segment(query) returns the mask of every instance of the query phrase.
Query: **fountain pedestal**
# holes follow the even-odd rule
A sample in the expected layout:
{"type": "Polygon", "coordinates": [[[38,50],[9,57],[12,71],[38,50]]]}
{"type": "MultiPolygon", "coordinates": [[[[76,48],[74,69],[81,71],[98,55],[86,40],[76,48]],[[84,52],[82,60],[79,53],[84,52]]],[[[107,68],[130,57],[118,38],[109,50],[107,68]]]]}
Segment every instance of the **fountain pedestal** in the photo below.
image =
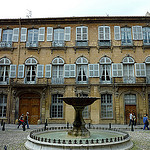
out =
{"type": "Polygon", "coordinates": [[[90,134],[89,129],[88,131],[85,127],[85,123],[83,119],[82,112],[84,110],[85,106],[74,106],[75,111],[76,115],[75,113],[75,119],[73,125],[73,129],[69,131],[68,130],[68,135],[81,138],[85,137],[83,138],[87,137],[86,138],[90,137],[90,134]]]}

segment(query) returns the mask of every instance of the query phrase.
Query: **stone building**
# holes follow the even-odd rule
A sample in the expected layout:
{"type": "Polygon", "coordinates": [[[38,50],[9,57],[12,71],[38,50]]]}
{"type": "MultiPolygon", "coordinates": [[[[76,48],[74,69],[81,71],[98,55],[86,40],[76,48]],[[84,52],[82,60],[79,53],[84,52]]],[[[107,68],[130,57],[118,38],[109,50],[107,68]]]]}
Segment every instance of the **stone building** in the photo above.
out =
{"type": "Polygon", "coordinates": [[[55,18],[39,18],[17,19],[1,19],[0,22],[0,119],[8,123],[15,123],[16,119],[23,113],[29,112],[29,120],[30,124],[44,123],[46,119],[50,123],[72,123],[74,116],[74,109],[70,106],[65,104],[60,97],[74,96],[78,95],[100,97],[94,104],[85,108],[83,115],[87,123],[98,124],[105,124],[109,123],[122,124],[127,124],[129,121],[129,112],[136,113],[136,118],[137,124],[142,124],[142,118],[145,113],[150,114],[150,22],[150,16],[139,16],[126,17],[120,16],[112,17],[108,16],[106,17],[77,17],[55,18]]]}

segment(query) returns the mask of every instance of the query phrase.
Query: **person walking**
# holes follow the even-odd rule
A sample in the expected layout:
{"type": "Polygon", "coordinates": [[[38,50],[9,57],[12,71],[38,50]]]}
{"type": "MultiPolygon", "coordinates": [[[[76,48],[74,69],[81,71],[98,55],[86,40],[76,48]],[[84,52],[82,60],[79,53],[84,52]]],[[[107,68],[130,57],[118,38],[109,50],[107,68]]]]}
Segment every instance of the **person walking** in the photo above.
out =
{"type": "Polygon", "coordinates": [[[133,122],[133,118],[132,111],[129,115],[130,120],[129,125],[130,126],[133,122]]]}
{"type": "Polygon", "coordinates": [[[24,115],[23,113],[20,117],[18,123],[19,121],[19,124],[17,128],[19,128],[22,123],[23,126],[24,120],[24,115]]]}
{"type": "Polygon", "coordinates": [[[148,119],[146,115],[144,115],[143,120],[144,126],[143,130],[145,130],[146,127],[149,131],[149,129],[148,125],[149,125],[148,119]]]}
{"type": "Polygon", "coordinates": [[[27,126],[27,129],[31,129],[29,127],[29,120],[28,122],[29,115],[28,117],[29,113],[30,112],[27,112],[25,118],[25,122],[27,126]]]}

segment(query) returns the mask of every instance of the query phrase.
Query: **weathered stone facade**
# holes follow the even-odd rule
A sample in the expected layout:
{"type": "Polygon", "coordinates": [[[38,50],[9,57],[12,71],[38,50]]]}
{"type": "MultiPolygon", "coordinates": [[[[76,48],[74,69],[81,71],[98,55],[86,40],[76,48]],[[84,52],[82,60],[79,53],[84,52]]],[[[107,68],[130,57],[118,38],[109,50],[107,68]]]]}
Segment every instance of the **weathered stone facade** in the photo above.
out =
{"type": "MultiPolygon", "coordinates": [[[[19,19],[4,19],[0,20],[1,36],[1,43],[3,42],[4,30],[10,30],[16,28],[18,29],[17,42],[12,42],[12,46],[4,46],[0,45],[0,59],[9,59],[11,63],[8,65],[16,65],[15,76],[9,78],[9,79],[6,85],[5,82],[1,82],[0,87],[0,95],[7,95],[6,112],[6,117],[4,111],[2,114],[5,116],[0,116],[0,120],[2,119],[8,123],[15,123],[16,118],[18,120],[20,113],[28,111],[31,99],[33,102],[30,107],[31,121],[34,120],[39,123],[44,123],[47,118],[48,123],[72,123],[74,116],[74,109],[64,103],[60,105],[62,115],[59,117],[59,109],[57,104],[52,111],[52,95],[60,95],[65,97],[70,96],[76,96],[80,93],[82,93],[89,96],[100,97],[101,99],[96,101],[95,103],[88,107],[88,117],[84,120],[93,124],[105,124],[109,123],[122,124],[128,123],[127,118],[127,113],[130,111],[136,113],[136,120],[138,124],[142,124],[143,115],[147,113],[150,115],[150,102],[149,98],[150,92],[150,85],[148,82],[148,77],[146,73],[144,76],[137,75],[139,69],[134,67],[136,63],[145,64],[146,66],[146,60],[150,55],[150,44],[143,45],[143,38],[135,39],[133,37],[133,26],[149,27],[150,17],[146,16],[147,17],[79,17],[57,18],[19,19]],[[64,68],[56,72],[62,71],[63,78],[61,75],[62,83],[59,79],[59,75],[57,78],[58,82],[52,79],[54,75],[52,68],[53,64],[52,63],[55,58],[61,59],[65,62],[60,65],[71,64],[78,66],[77,59],[81,57],[87,60],[88,64],[84,64],[79,63],[79,66],[93,64],[98,64],[98,69],[99,75],[91,77],[89,71],[89,67],[85,68],[75,69],[75,76],[70,77],[63,75],[66,73],[64,68]],[[121,28],[131,28],[131,38],[132,44],[127,42],[127,45],[122,45],[122,38],[115,40],[114,26],[118,26],[121,28]],[[29,37],[28,29],[38,29],[42,27],[46,30],[41,34],[44,38],[44,40],[38,41],[38,45],[34,46],[33,45],[29,46],[26,45],[29,37]],[[54,37],[54,30],[57,29],[65,29],[65,27],[69,27],[70,31],[68,33],[71,39],[64,41],[63,45],[53,45],[54,37]],[[35,77],[37,81],[33,82],[25,82],[25,78],[27,78],[27,71],[28,66],[37,65],[43,65],[43,75],[38,77],[37,76],[37,66],[35,70],[31,67],[36,73],[35,77]],[[113,70],[112,65],[113,63],[117,64],[121,64],[127,68],[126,70],[122,68],[123,76],[115,76],[113,70]],[[78,35],[86,33],[87,37],[86,39],[87,45],[77,44],[78,39],[77,34],[77,27],[83,27],[78,35]],[[98,30],[99,26],[105,27],[109,27],[109,38],[103,40],[99,39],[99,34],[105,35],[107,31],[102,30],[98,30]],[[48,27],[52,27],[53,32],[51,32],[52,40],[47,40],[48,27]],[[22,28],[26,28],[28,33],[24,33],[27,39],[21,42],[21,34],[23,37],[22,28]],[[50,76],[46,78],[46,65],[51,64],[50,76]],[[19,70],[19,65],[24,65],[23,72],[23,77],[18,77],[19,70]],[[35,64],[29,64],[25,61],[32,57],[38,62],[35,64]],[[100,62],[101,58],[107,58],[111,60],[110,64],[106,62],[101,64],[100,62]],[[87,83],[81,82],[77,82],[81,79],[77,78],[79,75],[84,78],[85,73],[87,83]],[[135,62],[123,62],[123,58],[132,58],[135,62]],[[125,71],[127,71],[128,78],[124,80],[125,71]],[[132,69],[134,70],[131,76],[135,79],[130,79],[130,73],[132,69]],[[128,69],[128,64],[133,64],[133,69],[132,67],[128,69]],[[99,42],[104,42],[104,45],[98,45],[99,42]],[[111,97],[109,102],[107,101],[108,95],[111,97]],[[87,27],[88,32],[84,31],[84,27],[87,27]],[[106,65],[110,65],[109,69],[104,67],[106,65]],[[105,42],[109,42],[110,45],[105,45],[105,42]],[[39,110],[39,114],[33,113],[39,110]],[[58,116],[55,118],[55,110],[58,116]],[[33,119],[34,115],[38,118],[33,119]],[[102,94],[104,98],[102,102],[102,94]],[[19,103],[21,99],[23,103],[19,103]],[[132,104],[132,97],[134,102],[132,104]],[[83,74],[80,73],[81,69],[83,74]],[[36,102],[39,100],[38,105],[36,102]]],[[[4,64],[0,62],[1,67],[9,64],[4,64]]],[[[80,42],[86,41],[81,38],[80,42]]],[[[58,34],[55,35],[60,35],[61,30],[60,30],[58,34]]],[[[1,72],[5,70],[1,68],[1,72]]],[[[2,77],[4,73],[0,73],[2,77]]],[[[122,37],[127,34],[122,34],[122,37]]],[[[38,36],[40,34],[38,30],[38,36]]],[[[139,72],[141,73],[142,68],[139,72]]]]}

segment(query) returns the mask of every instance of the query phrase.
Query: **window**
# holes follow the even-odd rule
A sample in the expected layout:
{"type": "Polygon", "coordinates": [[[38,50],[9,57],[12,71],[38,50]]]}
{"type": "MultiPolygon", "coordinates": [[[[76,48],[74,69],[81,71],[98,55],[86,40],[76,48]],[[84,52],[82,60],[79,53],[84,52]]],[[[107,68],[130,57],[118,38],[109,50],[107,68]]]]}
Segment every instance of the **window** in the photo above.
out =
{"type": "Polygon", "coordinates": [[[150,45],[150,27],[143,27],[143,44],[146,45],[150,45]]]}
{"type": "Polygon", "coordinates": [[[98,32],[99,46],[111,46],[110,39],[110,27],[108,26],[99,26],[98,28],[98,32]]]}
{"type": "Polygon", "coordinates": [[[139,77],[146,77],[146,67],[145,63],[137,63],[135,64],[136,76],[139,77]]]}
{"type": "Polygon", "coordinates": [[[63,84],[64,82],[64,73],[63,75],[64,71],[63,73],[64,67],[64,60],[61,58],[54,58],[54,60],[52,62],[52,84],[63,84]]]}
{"type": "Polygon", "coordinates": [[[63,97],[63,95],[59,94],[54,94],[56,95],[52,95],[51,109],[51,113],[49,114],[51,114],[51,118],[63,118],[63,100],[59,98],[63,97]]]}
{"type": "Polygon", "coordinates": [[[5,95],[1,94],[0,97],[0,117],[6,117],[6,113],[7,101],[7,95],[5,95]]]}
{"type": "Polygon", "coordinates": [[[145,61],[146,67],[146,82],[149,83],[150,83],[150,57],[147,57],[145,61]]]}
{"type": "Polygon", "coordinates": [[[136,95],[134,94],[125,94],[124,98],[125,102],[125,105],[135,105],[136,103],[136,95]]]}
{"type": "Polygon", "coordinates": [[[102,94],[101,97],[101,118],[112,118],[113,116],[113,106],[112,95],[110,94],[102,94]]]}
{"type": "Polygon", "coordinates": [[[35,84],[36,82],[36,74],[37,64],[37,60],[34,58],[28,58],[25,62],[25,83],[31,84],[35,84]]]}
{"type": "Polygon", "coordinates": [[[112,66],[112,76],[115,77],[122,77],[123,75],[123,67],[122,63],[113,63],[112,66]]]}
{"type": "Polygon", "coordinates": [[[125,28],[121,28],[121,44],[127,46],[132,45],[131,31],[131,28],[127,27],[123,27],[125,28]]]}
{"type": "Polygon", "coordinates": [[[129,57],[125,57],[123,60],[123,77],[124,83],[135,83],[134,70],[134,59],[133,58],[128,56],[129,57]]]}
{"type": "Polygon", "coordinates": [[[84,57],[79,57],[76,62],[77,70],[77,78],[76,79],[77,83],[84,84],[84,83],[88,83],[88,77],[87,73],[88,65],[88,60],[84,57]]]}
{"type": "Polygon", "coordinates": [[[1,59],[0,60],[0,82],[3,84],[8,84],[9,83],[9,79],[10,67],[11,62],[10,61],[8,58],[3,58],[1,59]]]}
{"type": "Polygon", "coordinates": [[[148,96],[148,113],[149,115],[148,116],[150,117],[150,93],[148,96]]]}
{"type": "Polygon", "coordinates": [[[111,81],[111,59],[107,57],[102,57],[100,60],[100,81],[103,83],[110,83],[111,81]]]}
{"type": "Polygon", "coordinates": [[[65,45],[65,41],[70,41],[71,35],[71,27],[59,28],[53,29],[53,27],[47,27],[47,41],[52,41],[52,46],[55,47],[64,47],[65,45]]]}
{"type": "Polygon", "coordinates": [[[88,27],[84,26],[80,26],[82,27],[76,27],[76,46],[88,46],[88,27]]]}
{"type": "Polygon", "coordinates": [[[133,26],[132,28],[133,36],[133,40],[142,40],[142,26],[133,26]]]}

